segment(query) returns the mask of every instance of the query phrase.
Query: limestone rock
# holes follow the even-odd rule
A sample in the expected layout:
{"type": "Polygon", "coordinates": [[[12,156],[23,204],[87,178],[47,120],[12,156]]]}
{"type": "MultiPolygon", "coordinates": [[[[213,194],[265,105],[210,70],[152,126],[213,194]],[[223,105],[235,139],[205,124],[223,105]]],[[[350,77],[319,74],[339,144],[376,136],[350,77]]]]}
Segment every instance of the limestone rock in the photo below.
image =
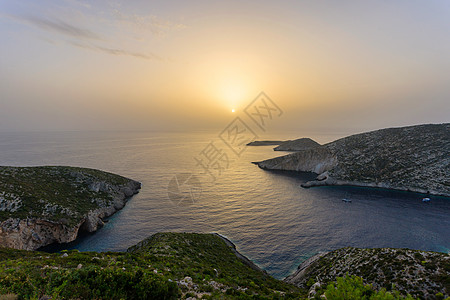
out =
{"type": "Polygon", "coordinates": [[[33,250],[54,243],[67,243],[76,239],[80,230],[94,232],[104,225],[103,219],[113,214],[118,210],[123,208],[127,200],[133,195],[137,193],[142,185],[138,182],[113,174],[96,170],[70,167],[29,167],[25,168],[11,167],[0,167],[0,231],[0,246],[18,249],[33,250]]]}
{"type": "Polygon", "coordinates": [[[326,148],[313,148],[315,149],[310,149],[271,159],[256,163],[261,169],[280,170],[284,170],[308,172],[313,172],[319,174],[331,169],[336,166],[337,162],[336,156],[326,148]]]}

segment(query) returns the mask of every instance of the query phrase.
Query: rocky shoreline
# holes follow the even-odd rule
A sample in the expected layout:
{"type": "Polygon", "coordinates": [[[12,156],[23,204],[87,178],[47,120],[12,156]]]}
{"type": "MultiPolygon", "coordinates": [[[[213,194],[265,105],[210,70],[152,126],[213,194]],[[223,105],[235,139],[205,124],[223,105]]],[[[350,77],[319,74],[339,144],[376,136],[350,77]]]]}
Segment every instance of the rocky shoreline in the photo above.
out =
{"type": "Polygon", "coordinates": [[[230,248],[235,255],[239,259],[246,265],[252,269],[256,271],[261,272],[267,275],[268,275],[266,271],[260,268],[252,261],[238,251],[235,244],[226,237],[225,236],[218,233],[212,233],[222,239],[230,248]]]}
{"type": "Polygon", "coordinates": [[[377,183],[375,182],[371,183],[352,181],[338,180],[331,177],[326,173],[322,173],[316,178],[321,178],[321,180],[314,180],[306,182],[300,185],[304,188],[318,187],[325,186],[350,186],[354,187],[375,188],[387,189],[391,190],[409,192],[417,193],[427,195],[439,196],[450,197],[450,193],[443,193],[439,191],[429,190],[421,188],[417,188],[408,186],[394,186],[384,183],[377,183]]]}
{"type": "Polygon", "coordinates": [[[1,184],[0,191],[2,195],[0,199],[1,204],[0,217],[0,245],[4,247],[26,250],[34,250],[55,243],[67,243],[75,240],[80,231],[94,232],[104,225],[103,220],[124,207],[128,199],[138,192],[141,187],[139,182],[109,173],[90,169],[63,167],[36,167],[26,168],[0,167],[1,184]]]}

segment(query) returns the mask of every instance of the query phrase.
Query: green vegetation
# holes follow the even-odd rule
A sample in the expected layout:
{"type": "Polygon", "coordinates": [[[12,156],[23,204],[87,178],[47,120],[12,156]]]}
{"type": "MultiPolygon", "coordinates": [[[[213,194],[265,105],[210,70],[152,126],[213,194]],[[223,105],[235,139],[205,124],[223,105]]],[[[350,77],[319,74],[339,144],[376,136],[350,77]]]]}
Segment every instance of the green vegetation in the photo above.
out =
{"type": "Polygon", "coordinates": [[[208,298],[251,299],[297,298],[303,296],[301,289],[273,278],[264,272],[253,269],[239,259],[220,237],[212,234],[178,233],[161,233],[155,235],[124,252],[108,252],[104,253],[69,251],[57,254],[6,249],[0,249],[0,295],[12,294],[25,299],[37,299],[43,296],[50,296],[54,299],[64,298],[101,299],[173,299],[192,296],[208,298]]]}
{"type": "MultiPolygon", "coordinates": [[[[397,291],[387,292],[386,289],[381,289],[380,291],[376,291],[370,284],[364,284],[362,278],[355,276],[348,276],[343,277],[338,277],[336,283],[330,283],[324,292],[327,300],[340,300],[345,299],[352,300],[350,299],[377,300],[398,300],[402,299],[409,300],[415,299],[411,295],[403,296],[397,291]]],[[[315,295],[322,295],[321,290],[315,295]]],[[[316,299],[321,299],[321,297],[317,296],[316,299]]]]}
{"type": "Polygon", "coordinates": [[[72,226],[80,222],[88,212],[99,207],[108,206],[113,200],[114,193],[118,192],[118,188],[127,185],[131,180],[118,175],[92,169],[69,167],[0,167],[0,222],[4,221],[9,218],[17,218],[21,219],[32,218],[37,218],[72,226]]]}

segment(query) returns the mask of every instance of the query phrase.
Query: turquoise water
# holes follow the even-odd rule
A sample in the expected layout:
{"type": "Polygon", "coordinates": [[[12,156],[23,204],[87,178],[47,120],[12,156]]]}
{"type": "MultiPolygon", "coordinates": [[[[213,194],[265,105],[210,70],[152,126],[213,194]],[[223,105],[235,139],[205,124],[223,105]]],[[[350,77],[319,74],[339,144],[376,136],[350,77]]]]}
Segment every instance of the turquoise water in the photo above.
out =
{"type": "MultiPolygon", "coordinates": [[[[132,198],[123,210],[114,215],[104,227],[95,234],[85,236],[67,247],[86,251],[123,250],[154,233],[162,231],[195,232],[217,232],[226,236],[235,243],[239,251],[277,278],[281,278],[293,272],[302,261],[320,251],[330,250],[346,246],[367,247],[399,247],[448,252],[450,247],[450,198],[432,197],[431,203],[421,203],[422,195],[384,190],[343,187],[300,188],[300,184],[311,178],[309,174],[263,171],[250,162],[282,155],[268,147],[247,147],[240,156],[236,155],[219,140],[216,132],[190,133],[136,133],[0,133],[0,164],[21,166],[42,165],[67,165],[96,168],[120,174],[142,182],[143,187],[139,194],[132,198]],[[214,183],[208,175],[202,175],[202,168],[195,160],[211,141],[224,152],[228,154],[229,166],[223,170],[214,183]],[[184,201],[179,204],[168,196],[169,182],[178,174],[193,174],[202,187],[194,186],[193,201],[184,201]],[[344,197],[352,199],[352,203],[341,202],[344,197]]],[[[312,136],[321,142],[330,141],[334,137],[312,136]]],[[[289,137],[275,134],[266,138],[275,139],[289,137]]],[[[302,134],[294,134],[290,138],[302,137],[302,134]]],[[[182,190],[183,195],[189,195],[189,190],[182,190]]]]}

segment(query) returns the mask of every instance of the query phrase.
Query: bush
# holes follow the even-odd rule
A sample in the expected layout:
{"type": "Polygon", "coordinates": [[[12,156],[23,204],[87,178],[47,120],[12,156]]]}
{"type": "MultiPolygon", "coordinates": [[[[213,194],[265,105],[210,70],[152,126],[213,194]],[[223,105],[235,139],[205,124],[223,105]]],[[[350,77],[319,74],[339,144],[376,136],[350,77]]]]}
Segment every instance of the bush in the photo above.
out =
{"type": "Polygon", "coordinates": [[[409,300],[414,298],[409,295],[405,297],[401,296],[398,291],[388,292],[384,289],[377,292],[373,289],[371,285],[365,285],[362,278],[357,276],[349,276],[348,274],[344,277],[338,277],[336,283],[331,283],[326,287],[325,295],[327,300],[340,300],[344,299],[349,300],[365,299],[376,300],[390,300],[405,299],[409,300]]]}
{"type": "Polygon", "coordinates": [[[45,284],[35,282],[22,271],[11,272],[9,276],[5,278],[1,278],[2,287],[0,289],[0,293],[5,292],[15,293],[21,298],[39,298],[43,292],[47,295],[52,295],[52,298],[61,299],[160,299],[177,299],[179,293],[176,283],[170,282],[166,279],[150,272],[136,271],[124,271],[121,269],[104,269],[94,266],[77,270],[52,272],[48,278],[48,282],[45,284]]]}

